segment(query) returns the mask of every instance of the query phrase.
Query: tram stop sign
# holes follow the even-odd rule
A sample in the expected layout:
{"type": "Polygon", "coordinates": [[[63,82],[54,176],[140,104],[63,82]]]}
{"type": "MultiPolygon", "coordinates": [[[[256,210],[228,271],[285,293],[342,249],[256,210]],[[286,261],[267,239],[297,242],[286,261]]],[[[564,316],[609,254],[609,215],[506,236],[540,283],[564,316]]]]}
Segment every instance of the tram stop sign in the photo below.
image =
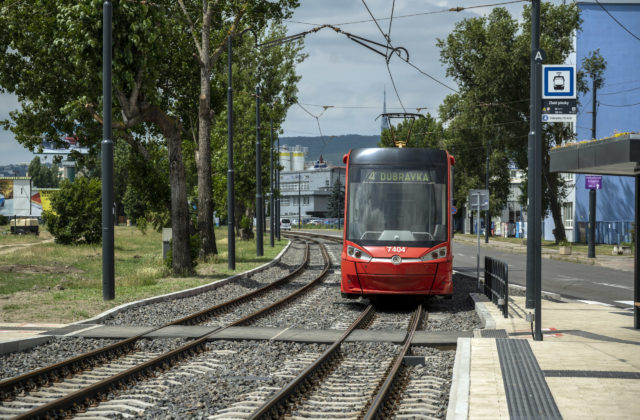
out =
{"type": "Polygon", "coordinates": [[[486,189],[469,189],[469,196],[468,200],[470,207],[472,211],[485,210],[489,210],[489,191],[486,189]]]}

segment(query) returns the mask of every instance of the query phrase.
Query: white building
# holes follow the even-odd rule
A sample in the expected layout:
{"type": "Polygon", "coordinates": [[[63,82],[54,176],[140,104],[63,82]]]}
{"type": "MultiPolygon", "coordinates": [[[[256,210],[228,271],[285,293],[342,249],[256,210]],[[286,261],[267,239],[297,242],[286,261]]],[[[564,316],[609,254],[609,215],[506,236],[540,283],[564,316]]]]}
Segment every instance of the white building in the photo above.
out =
{"type": "Polygon", "coordinates": [[[292,151],[283,146],[279,152],[280,165],[284,168],[280,171],[280,216],[298,221],[301,213],[303,220],[312,217],[328,217],[330,199],[335,181],[340,178],[340,184],[345,185],[345,167],[328,166],[321,158],[315,162],[305,162],[306,148],[296,146],[292,151]]]}

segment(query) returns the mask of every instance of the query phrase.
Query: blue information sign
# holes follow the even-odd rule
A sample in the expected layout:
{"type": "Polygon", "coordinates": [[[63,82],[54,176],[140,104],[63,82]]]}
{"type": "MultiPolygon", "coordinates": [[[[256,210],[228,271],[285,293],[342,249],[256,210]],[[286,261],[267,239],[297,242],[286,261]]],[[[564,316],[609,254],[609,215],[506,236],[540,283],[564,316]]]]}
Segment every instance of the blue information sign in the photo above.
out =
{"type": "Polygon", "coordinates": [[[576,99],[576,67],[572,65],[543,65],[543,86],[542,99],[576,99]]]}

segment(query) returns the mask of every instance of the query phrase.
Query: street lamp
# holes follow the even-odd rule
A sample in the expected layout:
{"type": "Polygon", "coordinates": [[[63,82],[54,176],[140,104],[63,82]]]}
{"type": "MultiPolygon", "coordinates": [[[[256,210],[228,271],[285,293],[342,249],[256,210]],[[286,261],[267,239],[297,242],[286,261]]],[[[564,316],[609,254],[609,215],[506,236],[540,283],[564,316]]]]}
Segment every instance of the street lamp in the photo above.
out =
{"type": "Polygon", "coordinates": [[[114,240],[113,207],[114,196],[113,189],[113,153],[112,130],[112,17],[113,8],[110,0],[105,0],[103,6],[103,140],[101,145],[102,177],[102,271],[103,300],[113,300],[115,296],[114,267],[114,240]]]}
{"type": "MultiPolygon", "coordinates": [[[[228,130],[228,140],[227,144],[228,154],[227,191],[228,217],[228,268],[235,271],[235,218],[234,173],[233,150],[233,100],[232,77],[232,55],[233,37],[230,33],[228,40],[228,93],[227,98],[228,130]]],[[[251,30],[257,42],[257,36],[251,27],[239,33],[237,37],[241,37],[246,32],[251,30]]]]}
{"type": "Polygon", "coordinates": [[[260,87],[256,85],[256,237],[256,252],[258,257],[263,256],[263,229],[264,211],[262,191],[262,176],[261,153],[260,128],[260,87]]]}
{"type": "Polygon", "coordinates": [[[270,246],[274,248],[274,241],[275,219],[274,215],[275,213],[274,188],[275,181],[274,178],[274,172],[273,149],[274,144],[273,141],[273,131],[272,116],[273,106],[271,103],[270,107],[271,111],[269,115],[270,129],[270,193],[269,211],[270,217],[270,246]]]}

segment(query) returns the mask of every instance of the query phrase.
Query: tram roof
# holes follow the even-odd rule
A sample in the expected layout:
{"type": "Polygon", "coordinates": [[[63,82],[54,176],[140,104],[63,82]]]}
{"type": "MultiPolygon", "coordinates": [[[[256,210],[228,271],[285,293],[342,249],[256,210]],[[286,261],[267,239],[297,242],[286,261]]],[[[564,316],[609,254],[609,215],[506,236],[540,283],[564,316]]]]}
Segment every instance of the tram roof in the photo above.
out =
{"type": "Polygon", "coordinates": [[[564,146],[550,150],[550,172],[580,173],[627,176],[640,176],[640,133],[627,133],[607,138],[575,143],[570,143],[564,146]]]}
{"type": "Polygon", "coordinates": [[[349,160],[350,164],[375,164],[398,165],[412,164],[425,165],[446,165],[447,161],[447,156],[446,152],[442,150],[422,148],[364,148],[360,149],[352,149],[349,160]]]}

